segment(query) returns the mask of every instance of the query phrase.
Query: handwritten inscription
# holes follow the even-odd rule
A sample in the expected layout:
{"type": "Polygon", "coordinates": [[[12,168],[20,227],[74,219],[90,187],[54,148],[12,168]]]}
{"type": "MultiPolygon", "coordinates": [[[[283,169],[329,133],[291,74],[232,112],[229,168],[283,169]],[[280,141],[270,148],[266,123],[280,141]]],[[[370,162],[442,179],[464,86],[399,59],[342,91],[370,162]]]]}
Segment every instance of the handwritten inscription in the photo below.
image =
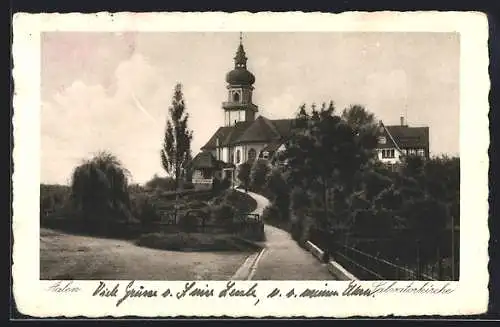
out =
{"type": "Polygon", "coordinates": [[[61,293],[75,293],[80,291],[81,290],[78,286],[74,286],[72,281],[66,282],[61,282],[59,281],[54,284],[50,286],[49,286],[48,290],[52,292],[61,293]]]}
{"type": "MultiPolygon", "coordinates": [[[[125,294],[120,297],[116,304],[117,307],[122,303],[129,298],[150,298],[159,296],[157,290],[147,290],[143,285],[138,286],[134,285],[135,281],[131,281],[125,288],[125,294]]],[[[94,291],[92,295],[94,296],[107,297],[118,297],[119,288],[120,284],[116,283],[113,287],[108,287],[105,283],[101,281],[97,288],[94,291]]]]}
{"type": "MultiPolygon", "coordinates": [[[[154,288],[149,288],[134,281],[129,282],[124,288],[119,282],[107,283],[100,281],[96,288],[92,291],[92,296],[106,298],[117,298],[116,307],[131,299],[143,299],[160,297],[181,300],[189,298],[247,298],[252,299],[255,306],[264,299],[324,299],[336,297],[373,297],[389,293],[416,294],[440,294],[444,295],[452,293],[454,290],[449,283],[437,286],[430,282],[415,282],[411,281],[389,282],[385,281],[373,282],[350,281],[347,285],[343,283],[326,283],[321,287],[303,287],[296,286],[286,289],[276,287],[266,291],[260,290],[257,281],[251,284],[243,283],[239,285],[234,281],[229,281],[222,286],[214,287],[209,283],[192,281],[186,283],[179,289],[168,288],[161,290],[154,288]]],[[[80,289],[69,282],[65,284],[58,282],[48,289],[55,292],[76,292],[80,289]]]]}
{"type": "Polygon", "coordinates": [[[348,286],[342,293],[343,296],[369,296],[373,295],[374,291],[371,289],[366,287],[364,288],[354,281],[351,281],[348,286]]]}
{"type": "Polygon", "coordinates": [[[236,287],[236,283],[234,282],[228,282],[225,289],[220,292],[219,295],[220,298],[225,297],[251,297],[256,298],[256,302],[253,304],[255,305],[260,301],[257,297],[256,291],[258,284],[259,283],[255,283],[250,287],[246,289],[242,288],[241,289],[236,287]]]}

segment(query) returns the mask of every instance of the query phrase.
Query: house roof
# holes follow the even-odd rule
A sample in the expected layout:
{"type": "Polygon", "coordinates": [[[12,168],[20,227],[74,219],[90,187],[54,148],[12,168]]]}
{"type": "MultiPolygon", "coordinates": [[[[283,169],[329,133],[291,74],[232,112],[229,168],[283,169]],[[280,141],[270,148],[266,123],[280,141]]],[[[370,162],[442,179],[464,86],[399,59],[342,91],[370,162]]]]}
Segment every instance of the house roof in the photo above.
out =
{"type": "Polygon", "coordinates": [[[405,126],[395,125],[393,126],[386,126],[388,131],[392,136],[400,148],[429,148],[429,127],[411,127],[405,126]]]}
{"type": "Polygon", "coordinates": [[[216,159],[211,153],[206,151],[202,151],[195,156],[191,162],[192,168],[196,169],[217,168],[224,167],[225,163],[216,159]]]}
{"type": "Polygon", "coordinates": [[[220,127],[209,140],[201,149],[204,150],[215,149],[217,146],[217,139],[219,139],[219,146],[225,146],[234,145],[242,143],[261,142],[270,142],[276,140],[281,140],[290,136],[293,119],[287,119],[271,120],[259,115],[259,117],[253,121],[238,122],[233,126],[220,127]]]}
{"type": "Polygon", "coordinates": [[[386,136],[386,143],[377,145],[380,148],[390,148],[395,147],[399,150],[409,148],[418,148],[429,149],[429,127],[410,127],[406,125],[396,125],[386,126],[380,121],[381,131],[380,136],[386,136]]]}

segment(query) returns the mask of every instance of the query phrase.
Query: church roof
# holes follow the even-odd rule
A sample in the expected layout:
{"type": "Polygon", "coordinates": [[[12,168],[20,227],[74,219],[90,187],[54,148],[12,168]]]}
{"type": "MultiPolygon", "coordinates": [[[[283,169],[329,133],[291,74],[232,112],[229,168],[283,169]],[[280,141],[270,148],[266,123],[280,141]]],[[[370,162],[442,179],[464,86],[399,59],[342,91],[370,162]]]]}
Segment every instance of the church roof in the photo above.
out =
{"type": "Polygon", "coordinates": [[[238,122],[233,126],[228,126],[220,127],[209,140],[201,149],[204,150],[215,149],[217,146],[217,139],[219,139],[219,146],[223,147],[233,145],[244,143],[261,142],[269,142],[288,138],[291,134],[291,128],[293,119],[288,119],[270,120],[260,115],[255,121],[250,121],[238,122]]]}
{"type": "Polygon", "coordinates": [[[238,143],[263,142],[267,142],[271,140],[278,139],[280,138],[280,134],[278,132],[276,128],[270,120],[262,116],[259,116],[244,132],[235,142],[238,143]]]}

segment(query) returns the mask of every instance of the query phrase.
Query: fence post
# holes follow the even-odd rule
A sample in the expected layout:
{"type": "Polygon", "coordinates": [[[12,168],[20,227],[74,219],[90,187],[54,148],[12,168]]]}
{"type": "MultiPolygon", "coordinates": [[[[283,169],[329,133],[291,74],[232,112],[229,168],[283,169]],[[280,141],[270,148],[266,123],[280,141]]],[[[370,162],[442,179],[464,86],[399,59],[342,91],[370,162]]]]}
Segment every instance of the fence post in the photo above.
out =
{"type": "Polygon", "coordinates": [[[422,275],[422,271],[420,256],[420,241],[418,238],[416,241],[417,246],[416,251],[417,272],[417,280],[421,280],[422,275]]]}
{"type": "Polygon", "coordinates": [[[437,249],[437,275],[439,280],[443,279],[442,278],[442,261],[440,251],[440,247],[438,244],[437,249]]]}

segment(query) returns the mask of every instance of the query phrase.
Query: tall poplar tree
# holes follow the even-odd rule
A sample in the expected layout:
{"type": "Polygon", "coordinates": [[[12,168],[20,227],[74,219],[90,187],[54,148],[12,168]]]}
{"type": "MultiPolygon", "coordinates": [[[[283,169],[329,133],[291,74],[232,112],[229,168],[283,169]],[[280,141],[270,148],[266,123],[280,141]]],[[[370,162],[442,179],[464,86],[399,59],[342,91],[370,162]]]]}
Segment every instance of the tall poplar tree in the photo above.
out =
{"type": "Polygon", "coordinates": [[[179,189],[181,178],[185,176],[189,161],[191,160],[191,148],[192,132],[188,127],[189,114],[187,113],[183,96],[181,84],[177,84],[175,87],[172,103],[169,109],[169,117],[167,120],[162,150],[161,151],[161,163],[168,175],[174,177],[176,189],[179,189]]]}

